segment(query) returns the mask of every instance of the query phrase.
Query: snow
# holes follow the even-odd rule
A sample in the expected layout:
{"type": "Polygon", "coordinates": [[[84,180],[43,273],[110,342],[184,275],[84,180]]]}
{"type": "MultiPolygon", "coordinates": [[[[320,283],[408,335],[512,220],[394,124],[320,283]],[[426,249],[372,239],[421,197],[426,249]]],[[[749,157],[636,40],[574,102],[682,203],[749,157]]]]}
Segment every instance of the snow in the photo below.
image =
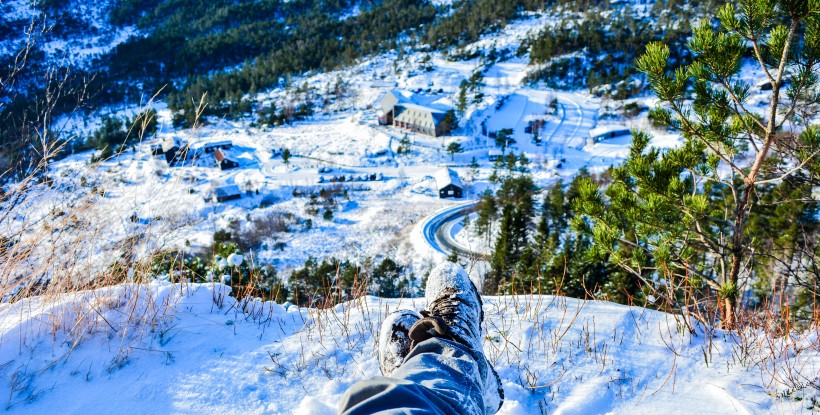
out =
{"type": "Polygon", "coordinates": [[[239,254],[234,253],[234,254],[229,255],[227,259],[227,264],[231,266],[236,267],[241,266],[244,260],[243,256],[239,254]]]}
{"type": "MultiPolygon", "coordinates": [[[[7,391],[7,414],[96,413],[271,413],[335,413],[343,391],[358,380],[379,375],[376,346],[381,320],[395,309],[422,309],[422,299],[386,299],[367,297],[323,311],[291,307],[287,310],[272,302],[240,301],[226,295],[229,288],[219,284],[173,284],[157,282],[146,285],[125,285],[51,298],[32,298],[0,307],[0,390],[7,391]]],[[[758,333],[732,334],[694,324],[692,334],[673,316],[636,307],[547,296],[484,297],[487,334],[482,348],[499,373],[507,397],[500,414],[538,413],[541,407],[558,414],[603,413],[727,414],[808,413],[819,397],[817,391],[805,384],[793,399],[784,382],[789,377],[771,369],[773,364],[792,368],[811,382],[820,372],[819,333],[768,342],[758,333]]]]}
{"type": "Polygon", "coordinates": [[[108,16],[114,2],[110,0],[94,1],[69,1],[57,12],[45,13],[42,6],[30,1],[12,0],[0,3],[0,23],[13,28],[12,33],[16,34],[0,40],[0,57],[23,49],[22,45],[29,40],[24,31],[32,24],[35,32],[32,38],[49,60],[65,65],[88,67],[94,58],[102,56],[138,33],[134,26],[119,28],[108,24],[108,16]],[[55,31],[54,26],[58,19],[70,19],[73,24],[82,27],[81,34],[76,34],[74,30],[65,31],[55,31]]]}
{"type": "MultiPolygon", "coordinates": [[[[628,119],[617,110],[624,103],[594,97],[582,90],[560,91],[523,83],[530,67],[526,55],[487,65],[479,60],[449,61],[441,53],[398,53],[391,50],[347,68],[293,78],[292,85],[308,85],[306,97],[282,85],[251,97],[261,107],[327,99],[311,118],[281,127],[257,126],[252,120],[209,119],[201,129],[174,131],[166,104],[156,101],[161,132],[123,154],[97,164],[88,163],[94,152],[73,155],[50,165],[53,189],[39,184],[0,231],[0,235],[22,233],[23,241],[38,241],[32,261],[55,255],[63,259],[43,273],[62,279],[68,270],[92,278],[120,255],[120,243],[138,234],[144,242],[135,255],[170,249],[203,250],[213,242],[213,233],[267,214],[293,215],[290,231],[271,234],[259,249],[216,260],[222,270],[250,261],[274,265],[283,279],[309,257],[361,260],[391,256],[419,277],[447,255],[435,249],[428,232],[442,217],[494,185],[488,181],[498,147],[482,130],[513,129],[514,142],[504,151],[528,156],[536,183],[543,188],[563,179],[565,185],[582,167],[598,174],[629,155],[630,135],[588,143],[589,134],[602,128],[644,128],[653,134],[652,146],[670,148],[681,145],[681,136],[651,127],[645,112],[628,119]],[[484,101],[469,105],[454,135],[436,139],[377,124],[378,99],[390,90],[414,91],[416,103],[452,106],[460,83],[482,70],[484,101]],[[177,135],[195,145],[229,140],[240,168],[224,171],[214,168],[211,157],[173,169],[149,153],[150,146],[177,135]],[[457,172],[465,186],[466,201],[439,200],[433,175],[442,168],[457,172]],[[310,194],[339,187],[332,221],[307,212],[310,194]],[[239,186],[243,199],[215,204],[209,197],[220,186],[239,186]],[[380,180],[320,184],[320,178],[369,176],[374,173],[380,180]],[[348,84],[348,94],[330,99],[326,93],[340,79],[348,84]],[[543,120],[539,144],[523,130],[534,120],[543,120]],[[450,156],[445,149],[450,142],[459,142],[465,152],[450,156]],[[480,165],[474,178],[466,167],[474,156],[480,165]],[[294,154],[287,164],[279,157],[279,149],[288,149],[294,154]],[[81,230],[98,238],[68,232],[76,224],[85,224],[81,230]],[[401,141],[410,142],[409,153],[396,154],[401,141]],[[428,54],[432,70],[420,67],[428,54]],[[54,242],[46,236],[64,230],[54,242]]],[[[126,285],[54,298],[36,298],[0,306],[0,391],[11,391],[6,405],[11,413],[271,413],[335,414],[341,395],[354,381],[378,374],[376,342],[381,321],[389,312],[401,308],[422,309],[422,300],[366,298],[324,311],[301,309],[295,305],[235,301],[221,284],[175,285],[158,281],[146,286],[126,285]]],[[[545,296],[485,297],[486,331],[483,348],[500,373],[507,395],[501,414],[558,413],[805,413],[818,394],[791,382],[797,375],[772,374],[774,365],[792,368],[817,385],[818,334],[768,343],[760,333],[730,334],[694,324],[694,333],[687,332],[674,316],[639,308],[545,296]],[[775,356],[771,344],[786,351],[775,356]]],[[[527,34],[560,24],[563,15],[532,13],[463,49],[514,51],[527,34]]],[[[71,57],[83,62],[135,34],[127,27],[105,38],[49,39],[43,50],[54,56],[71,49],[71,57]]],[[[89,116],[65,115],[56,122],[62,132],[86,136],[98,127],[100,115],[133,116],[146,107],[104,108],[89,116]]],[[[487,252],[493,244],[493,235],[480,237],[457,221],[446,225],[446,237],[469,250],[487,252]]],[[[36,17],[28,3],[16,0],[0,6],[6,20],[36,17]]],[[[753,86],[764,74],[746,66],[741,77],[753,86]]],[[[765,102],[771,95],[752,87],[752,102],[765,102]]],[[[656,99],[642,96],[634,101],[652,108],[656,99]]],[[[231,282],[223,270],[208,280],[231,282]]],[[[108,2],[100,2],[89,18],[103,13],[108,2]]],[[[470,277],[478,276],[482,265],[475,263],[470,277]]],[[[16,40],[0,41],[0,52],[16,40]]],[[[7,275],[26,275],[24,267],[7,275]]]]}

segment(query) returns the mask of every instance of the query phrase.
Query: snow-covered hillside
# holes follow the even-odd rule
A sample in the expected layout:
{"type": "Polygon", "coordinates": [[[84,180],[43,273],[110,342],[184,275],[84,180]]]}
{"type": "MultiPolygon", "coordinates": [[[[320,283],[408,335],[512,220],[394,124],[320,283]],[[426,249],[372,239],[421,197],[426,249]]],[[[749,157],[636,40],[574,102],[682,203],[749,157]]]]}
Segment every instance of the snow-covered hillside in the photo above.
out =
{"type": "MultiPolygon", "coordinates": [[[[257,302],[237,302],[223,285],[176,285],[157,282],[146,286],[126,285],[54,298],[33,298],[0,307],[0,388],[9,392],[2,405],[11,414],[95,413],[100,414],[175,413],[334,414],[340,397],[353,382],[378,374],[375,341],[383,315],[397,308],[422,309],[421,300],[366,297],[322,311],[257,302]]],[[[820,346],[817,332],[784,342],[749,333],[738,336],[694,324],[688,327],[671,315],[635,307],[557,297],[524,295],[485,298],[486,331],[484,350],[501,375],[507,398],[501,414],[555,413],[560,414],[621,413],[710,414],[809,413],[820,408],[820,394],[810,386],[820,370],[820,346]]]]}
{"type": "Polygon", "coordinates": [[[26,42],[33,42],[44,54],[43,59],[62,65],[85,68],[92,59],[101,57],[138,32],[134,27],[117,28],[109,23],[108,14],[113,4],[111,0],[91,1],[74,0],[59,2],[40,2],[49,4],[18,0],[0,2],[0,27],[8,28],[10,36],[0,40],[0,57],[19,51],[26,42]]]}

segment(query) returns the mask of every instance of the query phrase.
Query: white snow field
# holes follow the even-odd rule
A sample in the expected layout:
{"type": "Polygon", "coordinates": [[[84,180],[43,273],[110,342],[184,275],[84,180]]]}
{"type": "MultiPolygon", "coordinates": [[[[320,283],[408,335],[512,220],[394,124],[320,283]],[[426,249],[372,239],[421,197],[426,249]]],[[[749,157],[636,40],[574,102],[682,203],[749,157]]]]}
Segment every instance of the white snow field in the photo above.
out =
{"type": "MultiPolygon", "coordinates": [[[[422,299],[385,299],[366,297],[322,311],[257,302],[239,302],[227,295],[229,288],[220,284],[184,285],[157,282],[146,285],[125,285],[51,298],[33,298],[0,306],[0,390],[3,410],[11,414],[134,414],[155,413],[206,414],[335,414],[343,392],[357,380],[378,375],[376,343],[382,317],[396,308],[422,309],[422,299]]],[[[602,302],[582,301],[560,297],[523,295],[485,298],[486,332],[483,349],[500,374],[507,397],[500,414],[639,414],[808,414],[819,398],[816,388],[820,359],[817,330],[805,337],[773,340],[749,332],[739,336],[695,324],[688,327],[670,314],[602,302]]]]}

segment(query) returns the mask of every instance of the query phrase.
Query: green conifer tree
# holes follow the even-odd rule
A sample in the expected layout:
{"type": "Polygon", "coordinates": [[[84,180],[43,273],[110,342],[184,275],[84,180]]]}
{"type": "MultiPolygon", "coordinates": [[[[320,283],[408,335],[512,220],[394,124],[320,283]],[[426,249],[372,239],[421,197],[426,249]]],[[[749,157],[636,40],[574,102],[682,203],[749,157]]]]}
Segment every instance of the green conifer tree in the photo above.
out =
{"type": "Polygon", "coordinates": [[[673,66],[668,46],[652,42],[635,64],[644,73],[661,103],[650,113],[654,119],[682,133],[684,145],[666,152],[650,147],[651,136],[636,130],[630,154],[622,166],[612,170],[613,182],[604,190],[590,180],[580,187],[581,201],[576,205],[586,220],[575,220],[575,226],[594,235],[596,251],[651,287],[662,281],[670,307],[683,309],[676,295],[694,287],[718,295],[722,327],[734,330],[742,283],[753,279],[754,257],[746,221],[759,205],[756,193],[769,183],[782,182],[801,170],[816,169],[820,137],[820,128],[796,127],[803,133],[791,135],[784,133],[783,127],[805,125],[809,120],[803,116],[816,108],[817,68],[820,57],[820,0],[740,0],[737,5],[727,4],[717,13],[718,27],[708,20],[697,25],[687,46],[693,57],[692,64],[673,66]],[[752,87],[740,78],[741,68],[748,53],[773,87],[766,111],[756,111],[748,101],[752,87]]]}

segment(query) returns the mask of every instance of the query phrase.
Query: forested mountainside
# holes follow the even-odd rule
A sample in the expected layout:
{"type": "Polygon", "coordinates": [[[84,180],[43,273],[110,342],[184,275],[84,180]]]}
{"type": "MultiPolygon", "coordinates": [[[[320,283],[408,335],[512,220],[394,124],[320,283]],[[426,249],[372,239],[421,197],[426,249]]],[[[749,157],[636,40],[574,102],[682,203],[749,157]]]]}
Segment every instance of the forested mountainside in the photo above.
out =
{"type": "MultiPolygon", "coordinates": [[[[0,55],[2,73],[0,120],[8,126],[1,134],[3,166],[24,172],[37,156],[30,146],[41,119],[73,111],[89,112],[104,105],[136,105],[159,93],[177,113],[176,125],[191,126],[198,104],[209,104],[201,115],[240,117],[262,111],[250,98],[254,93],[287,83],[290,78],[311,71],[325,71],[351,64],[363,57],[394,49],[400,54],[443,51],[455,59],[472,59],[479,56],[489,63],[521,56],[539,66],[529,74],[529,80],[559,87],[587,88],[621,97],[630,96],[643,88],[630,64],[649,40],[683,43],[691,22],[715,5],[710,1],[658,1],[654,3],[594,1],[475,0],[448,2],[417,0],[351,1],[307,0],[223,1],[207,2],[169,1],[114,1],[92,2],[65,0],[36,2],[13,1],[2,4],[0,55]],[[555,27],[530,35],[513,48],[498,50],[492,45],[470,47],[481,35],[498,31],[512,20],[533,18],[545,14],[556,20],[555,27]]],[[[65,137],[68,152],[96,147],[84,137],[65,137]]]]}

